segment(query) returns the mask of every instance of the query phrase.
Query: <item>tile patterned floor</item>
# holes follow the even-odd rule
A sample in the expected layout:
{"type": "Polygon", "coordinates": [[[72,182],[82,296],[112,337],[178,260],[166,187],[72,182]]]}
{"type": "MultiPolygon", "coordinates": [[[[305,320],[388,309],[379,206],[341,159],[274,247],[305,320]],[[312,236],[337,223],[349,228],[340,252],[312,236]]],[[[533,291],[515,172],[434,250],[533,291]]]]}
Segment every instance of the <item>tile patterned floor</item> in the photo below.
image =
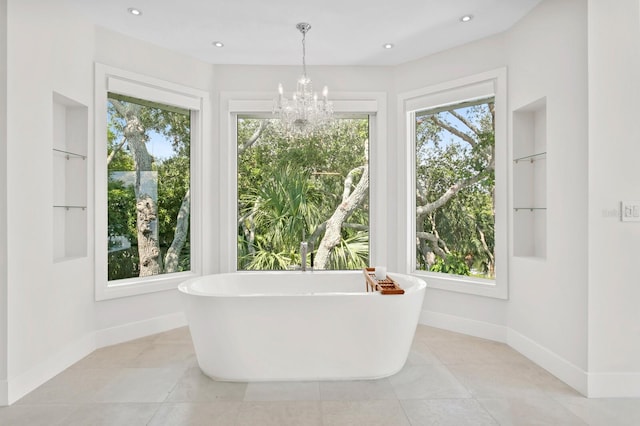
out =
{"type": "Polygon", "coordinates": [[[9,407],[0,407],[0,425],[128,426],[143,425],[279,425],[343,425],[389,426],[398,425],[596,425],[609,426],[640,425],[640,399],[589,399],[585,398],[504,344],[419,325],[407,364],[398,374],[384,379],[369,381],[243,383],[216,382],[203,375],[197,366],[188,329],[182,328],[96,351],[9,407]]]}

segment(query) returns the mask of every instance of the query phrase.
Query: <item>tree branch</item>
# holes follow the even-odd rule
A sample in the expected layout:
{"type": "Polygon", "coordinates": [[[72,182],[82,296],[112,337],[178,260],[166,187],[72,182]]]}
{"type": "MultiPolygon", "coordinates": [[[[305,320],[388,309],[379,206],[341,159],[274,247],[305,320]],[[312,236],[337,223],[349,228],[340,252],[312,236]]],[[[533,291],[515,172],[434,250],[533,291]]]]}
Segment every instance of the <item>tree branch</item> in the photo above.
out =
{"type": "Polygon", "coordinates": [[[355,223],[346,223],[346,222],[342,224],[342,228],[351,229],[358,231],[368,231],[370,226],[361,224],[355,223]]]}
{"type": "Polygon", "coordinates": [[[362,168],[363,172],[359,182],[354,189],[345,200],[343,191],[343,201],[336,209],[329,220],[326,223],[326,231],[323,238],[320,243],[316,255],[316,267],[319,269],[324,269],[328,263],[330,251],[340,242],[342,225],[345,221],[363,201],[366,195],[369,184],[369,179],[368,166],[366,165],[354,169],[350,171],[344,184],[346,188],[346,182],[352,174],[358,169],[362,168]]]}
{"type": "Polygon", "coordinates": [[[254,132],[250,138],[245,141],[242,145],[238,147],[238,155],[240,155],[258,141],[263,132],[269,124],[269,120],[262,120],[258,128],[254,132]]]}
{"type": "Polygon", "coordinates": [[[109,166],[115,156],[120,150],[123,146],[125,143],[127,139],[126,137],[123,137],[121,141],[112,151],[108,156],[107,161],[107,166],[109,166]]]}
{"type": "MultiPolygon", "coordinates": [[[[321,234],[325,232],[327,225],[327,220],[317,226],[313,233],[310,236],[307,241],[311,245],[315,246],[315,242],[317,241],[321,234]]],[[[346,222],[342,224],[342,228],[353,229],[357,231],[368,231],[370,226],[361,224],[353,223],[346,223],[346,222]]]]}
{"type": "Polygon", "coordinates": [[[434,253],[444,259],[447,255],[448,249],[446,249],[446,243],[439,238],[435,235],[427,232],[416,232],[416,238],[427,240],[434,253]],[[444,249],[440,247],[440,243],[445,247],[444,249]]]}
{"type": "Polygon", "coordinates": [[[127,117],[127,110],[125,106],[118,100],[110,98],[109,97],[109,101],[120,115],[121,115],[122,118],[126,119],[127,117]]]}
{"type": "Polygon", "coordinates": [[[364,168],[366,166],[362,166],[355,168],[350,171],[345,179],[343,187],[342,201],[343,203],[347,201],[349,197],[353,183],[353,178],[354,174],[364,168]]]}
{"type": "Polygon", "coordinates": [[[480,133],[479,129],[475,126],[468,119],[457,112],[457,110],[450,110],[448,112],[470,129],[474,134],[479,135],[480,133]]]}
{"type": "Polygon", "coordinates": [[[176,272],[179,265],[179,257],[188,236],[190,209],[190,190],[187,190],[181,204],[177,217],[174,238],[171,245],[167,251],[164,261],[165,267],[165,273],[176,272]]]}
{"type": "Polygon", "coordinates": [[[313,245],[315,247],[315,243],[319,238],[325,231],[327,226],[327,221],[322,222],[324,223],[319,224],[311,235],[308,240],[308,243],[313,245]]]}
{"type": "Polygon", "coordinates": [[[480,227],[476,225],[476,228],[480,236],[480,239],[483,249],[489,258],[492,264],[494,261],[494,256],[493,252],[491,252],[486,241],[484,232],[480,229],[480,227]]]}
{"type": "Polygon", "coordinates": [[[486,178],[486,173],[480,173],[467,179],[458,182],[453,185],[441,196],[435,201],[422,206],[418,206],[416,209],[416,214],[418,218],[441,207],[461,190],[476,183],[481,181],[486,178]]]}
{"type": "Polygon", "coordinates": [[[470,144],[471,146],[475,147],[476,143],[475,139],[445,122],[444,122],[439,119],[433,114],[430,118],[437,126],[441,127],[449,132],[470,144]]]}

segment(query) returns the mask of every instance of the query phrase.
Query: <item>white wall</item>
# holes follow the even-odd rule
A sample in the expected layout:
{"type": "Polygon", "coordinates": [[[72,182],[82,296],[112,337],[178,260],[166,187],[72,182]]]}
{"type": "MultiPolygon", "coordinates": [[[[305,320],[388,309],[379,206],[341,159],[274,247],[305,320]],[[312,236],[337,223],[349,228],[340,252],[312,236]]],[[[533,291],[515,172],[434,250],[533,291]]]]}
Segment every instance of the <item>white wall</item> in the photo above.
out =
{"type": "MultiPolygon", "coordinates": [[[[581,0],[544,1],[515,26],[505,35],[509,68],[509,109],[512,111],[546,96],[547,120],[546,198],[547,202],[547,259],[510,256],[508,325],[516,337],[533,340],[539,349],[546,348],[562,359],[561,366],[549,367],[556,375],[579,374],[587,370],[587,187],[588,176],[587,165],[587,14],[586,3],[581,0]]],[[[586,392],[586,376],[582,375],[583,383],[571,383],[586,392]]],[[[510,342],[527,354],[524,342],[510,342]]],[[[545,363],[531,353],[534,360],[545,363]]]]}
{"type": "Polygon", "coordinates": [[[589,10],[589,201],[588,209],[589,229],[589,353],[590,395],[605,396],[621,391],[629,395],[640,396],[640,283],[638,267],[640,256],[640,222],[621,223],[616,217],[606,217],[605,211],[618,209],[620,200],[640,200],[640,178],[638,174],[638,160],[640,156],[640,130],[637,125],[638,117],[637,101],[640,94],[640,11],[637,0],[620,0],[613,2],[590,0],[588,4],[589,10]]]}
{"type": "MultiPolygon", "coordinates": [[[[213,66],[151,44],[127,37],[99,27],[95,31],[95,61],[106,65],[120,68],[124,70],[210,92],[214,81],[213,66]]],[[[177,291],[173,290],[132,297],[95,302],[95,330],[102,330],[159,317],[170,316],[182,310],[177,291]]],[[[210,164],[214,164],[217,160],[214,154],[215,142],[206,139],[203,143],[203,194],[213,194],[217,192],[218,182],[215,170],[210,164]]],[[[205,264],[210,264],[215,237],[215,231],[208,220],[204,220],[203,234],[203,255],[205,264]]],[[[210,201],[215,197],[206,197],[203,214],[204,218],[211,217],[216,206],[210,201]]],[[[214,117],[210,115],[204,120],[210,120],[214,117]]],[[[95,153],[99,157],[103,153],[95,153]]]]}
{"type": "MultiPolygon", "coordinates": [[[[500,68],[506,66],[505,43],[503,34],[487,38],[398,66],[394,70],[394,84],[393,89],[396,95],[500,68]]],[[[428,324],[496,340],[506,341],[506,301],[503,300],[427,288],[421,321],[428,324]]],[[[389,213],[389,245],[396,248],[396,257],[391,259],[394,269],[403,270],[406,263],[404,257],[406,249],[402,237],[406,232],[407,204],[402,194],[406,194],[404,175],[393,171],[406,169],[404,161],[408,147],[397,136],[397,124],[395,118],[392,125],[395,133],[390,145],[395,145],[389,152],[389,160],[392,164],[388,178],[390,187],[388,203],[394,208],[389,213]]],[[[397,117],[397,112],[392,117],[397,117]]]]}
{"type": "MultiPolygon", "coordinates": [[[[511,256],[511,244],[509,248],[509,301],[427,289],[422,320],[428,323],[507,342],[586,393],[587,345],[586,311],[587,307],[587,113],[586,4],[580,0],[544,1],[522,20],[504,33],[399,66],[395,70],[395,91],[402,93],[505,66],[508,70],[509,127],[513,110],[547,95],[549,158],[547,162],[548,215],[547,232],[548,257],[542,261],[511,256]]],[[[390,214],[389,224],[400,224],[395,232],[389,230],[389,235],[402,235],[406,212],[402,202],[394,202],[392,197],[389,202],[400,207],[390,214]]],[[[391,197],[403,195],[405,182],[397,178],[391,197]]],[[[393,159],[396,168],[402,167],[403,145],[394,151],[399,157],[393,159]]],[[[404,249],[401,241],[394,241],[399,257],[404,249]]],[[[398,258],[396,266],[402,267],[402,259],[398,258]]]]}
{"type": "Polygon", "coordinates": [[[7,213],[9,226],[7,234],[8,262],[8,361],[9,397],[10,401],[40,380],[38,369],[46,369],[45,364],[61,368],[65,363],[60,354],[67,351],[70,345],[77,345],[79,352],[91,350],[82,344],[84,337],[93,330],[92,258],[86,258],[57,264],[53,264],[52,181],[52,95],[55,91],[92,108],[92,80],[93,28],[68,12],[44,2],[25,2],[9,0],[7,13],[9,45],[7,51],[7,123],[7,213]]]}
{"type": "MultiPolygon", "coordinates": [[[[110,344],[180,325],[184,322],[177,291],[159,292],[142,296],[98,302],[94,302],[93,160],[97,154],[93,149],[93,91],[94,61],[209,91],[213,80],[213,66],[150,45],[126,38],[95,27],[54,2],[28,2],[8,0],[7,13],[0,16],[8,18],[7,32],[9,40],[14,40],[7,48],[7,75],[1,82],[7,83],[7,145],[0,171],[7,167],[7,183],[0,174],[0,208],[7,209],[8,230],[0,209],[0,237],[7,230],[7,238],[0,238],[0,304],[9,304],[8,310],[0,306],[0,340],[7,332],[7,358],[0,354],[8,382],[8,401],[12,402],[95,349],[97,345],[110,344]],[[88,257],[54,263],[52,254],[53,240],[52,206],[53,202],[52,173],[52,149],[53,91],[87,106],[89,110],[88,167],[89,190],[88,199],[88,257]],[[6,253],[8,267],[6,288],[2,257],[6,253]],[[4,297],[8,292],[11,299],[8,303],[4,297]]],[[[204,193],[213,193],[218,181],[205,170],[204,193]]],[[[205,141],[204,155],[212,163],[211,151],[212,141],[205,141]]],[[[4,137],[0,137],[0,149],[5,150],[4,137]]],[[[6,62],[0,49],[1,66],[6,62]]],[[[4,370],[0,366],[0,385],[4,370]]]]}
{"type": "Polygon", "coordinates": [[[6,98],[7,84],[7,0],[0,0],[0,405],[6,404],[7,398],[7,312],[8,305],[7,300],[7,237],[6,195],[7,159],[6,151],[7,143],[7,102],[6,98]]]}

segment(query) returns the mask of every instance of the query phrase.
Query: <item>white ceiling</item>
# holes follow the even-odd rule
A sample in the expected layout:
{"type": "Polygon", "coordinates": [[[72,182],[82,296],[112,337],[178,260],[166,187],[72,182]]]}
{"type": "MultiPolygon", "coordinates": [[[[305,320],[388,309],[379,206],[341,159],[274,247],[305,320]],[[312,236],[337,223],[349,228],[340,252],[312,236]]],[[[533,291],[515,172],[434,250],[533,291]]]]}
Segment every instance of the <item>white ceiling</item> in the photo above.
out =
{"type": "Polygon", "coordinates": [[[306,38],[307,63],[311,65],[396,65],[506,30],[530,11],[541,0],[274,0],[55,0],[64,2],[100,26],[180,52],[213,64],[241,64],[294,65],[301,64],[302,50],[302,35],[295,27],[298,22],[309,22],[312,27],[306,38]],[[142,16],[133,16],[127,11],[131,6],[142,10],[142,16]],[[467,14],[475,16],[470,22],[462,23],[460,17],[467,14]],[[219,49],[212,45],[212,41],[222,41],[225,46],[219,49]],[[383,43],[394,43],[394,49],[383,49],[383,43]]]}

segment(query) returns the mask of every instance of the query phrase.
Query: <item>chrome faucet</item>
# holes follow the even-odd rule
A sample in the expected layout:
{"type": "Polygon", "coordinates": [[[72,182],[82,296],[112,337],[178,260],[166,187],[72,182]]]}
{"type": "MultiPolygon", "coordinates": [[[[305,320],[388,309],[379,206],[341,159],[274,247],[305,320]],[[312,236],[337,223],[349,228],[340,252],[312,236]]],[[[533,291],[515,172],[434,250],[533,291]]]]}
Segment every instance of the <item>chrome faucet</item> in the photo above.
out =
{"type": "Polygon", "coordinates": [[[301,271],[306,271],[307,263],[307,256],[308,244],[306,241],[302,241],[300,244],[301,267],[301,271]]]}

